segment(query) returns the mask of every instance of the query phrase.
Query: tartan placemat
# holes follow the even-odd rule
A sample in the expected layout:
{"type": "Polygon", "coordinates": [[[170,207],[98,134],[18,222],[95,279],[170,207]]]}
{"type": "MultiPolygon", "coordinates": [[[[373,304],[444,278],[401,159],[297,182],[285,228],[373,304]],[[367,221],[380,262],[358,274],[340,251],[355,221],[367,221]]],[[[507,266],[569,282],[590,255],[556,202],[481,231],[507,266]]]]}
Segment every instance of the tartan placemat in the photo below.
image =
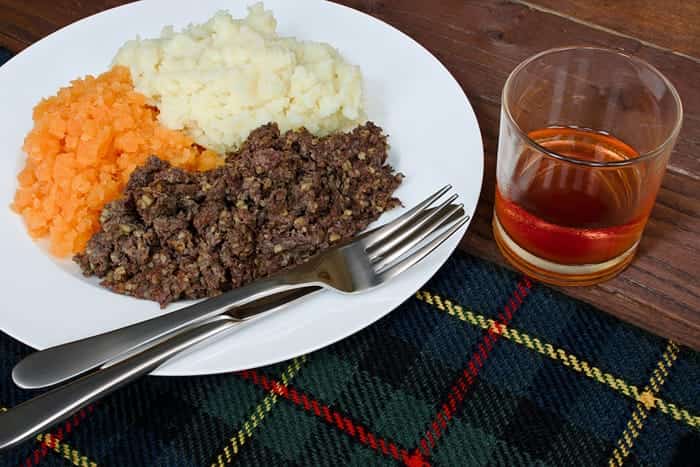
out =
{"type": "MultiPolygon", "coordinates": [[[[509,465],[700,465],[700,354],[649,334],[503,268],[457,252],[428,284],[391,314],[366,329],[326,349],[266,368],[214,376],[169,378],[147,377],[78,413],[69,420],[14,449],[0,453],[0,464],[9,466],[64,465],[90,466],[327,465],[509,465]]],[[[11,407],[40,392],[17,389],[10,380],[11,368],[31,350],[0,332],[0,407],[11,407]]]]}
{"type": "MultiPolygon", "coordinates": [[[[362,332],[320,351],[280,364],[239,373],[200,377],[147,377],[83,411],[51,432],[1,455],[5,465],[219,466],[224,465],[534,465],[697,465],[700,446],[700,354],[647,333],[498,266],[457,252],[426,286],[394,312],[362,332]]],[[[18,389],[10,382],[11,367],[31,350],[4,335],[0,339],[0,402],[9,408],[35,393],[18,389]]]]}

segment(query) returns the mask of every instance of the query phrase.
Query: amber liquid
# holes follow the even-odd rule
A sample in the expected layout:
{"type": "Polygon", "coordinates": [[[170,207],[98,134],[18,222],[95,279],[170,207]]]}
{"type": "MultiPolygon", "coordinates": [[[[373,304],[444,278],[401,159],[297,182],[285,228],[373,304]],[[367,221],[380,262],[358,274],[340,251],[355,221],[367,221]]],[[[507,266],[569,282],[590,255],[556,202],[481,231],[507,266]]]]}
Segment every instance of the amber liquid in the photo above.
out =
{"type": "MultiPolygon", "coordinates": [[[[618,168],[593,168],[558,160],[533,149],[526,149],[517,160],[509,175],[507,184],[497,186],[495,209],[497,218],[506,233],[517,245],[540,258],[562,265],[586,265],[603,263],[621,255],[636,245],[649,215],[655,195],[645,188],[649,182],[644,163],[618,168]]],[[[530,132],[529,136],[541,146],[555,153],[579,160],[605,162],[622,161],[639,157],[633,148],[612,135],[577,128],[553,127],[530,132]]]]}

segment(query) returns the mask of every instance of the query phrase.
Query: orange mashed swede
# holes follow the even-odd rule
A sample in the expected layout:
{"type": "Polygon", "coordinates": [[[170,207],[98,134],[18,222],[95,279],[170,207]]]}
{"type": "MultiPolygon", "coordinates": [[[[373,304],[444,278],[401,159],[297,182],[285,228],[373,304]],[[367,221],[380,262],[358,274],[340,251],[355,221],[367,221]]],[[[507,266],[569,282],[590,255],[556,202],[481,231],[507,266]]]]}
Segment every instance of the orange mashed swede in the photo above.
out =
{"type": "Polygon", "coordinates": [[[99,228],[99,216],[104,205],[120,196],[133,170],[144,163],[148,156],[155,155],[181,168],[192,170],[207,170],[220,165],[224,160],[216,153],[198,146],[185,133],[164,128],[157,121],[157,109],[147,105],[145,96],[135,91],[128,67],[116,67],[96,77],[90,76],[73,81],[70,86],[60,89],[57,95],[42,100],[33,110],[34,127],[26,137],[23,148],[27,155],[26,165],[18,176],[18,186],[12,208],[23,217],[30,235],[36,239],[48,237],[50,253],[62,257],[83,251],[89,239],[99,228]]]}

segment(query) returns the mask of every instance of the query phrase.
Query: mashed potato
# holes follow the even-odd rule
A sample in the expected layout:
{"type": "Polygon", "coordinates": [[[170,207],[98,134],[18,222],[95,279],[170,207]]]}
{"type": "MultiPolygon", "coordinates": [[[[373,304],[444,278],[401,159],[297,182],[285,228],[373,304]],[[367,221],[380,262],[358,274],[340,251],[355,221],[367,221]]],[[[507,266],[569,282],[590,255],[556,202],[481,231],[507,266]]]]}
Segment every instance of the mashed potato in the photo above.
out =
{"type": "Polygon", "coordinates": [[[336,50],[328,44],[303,41],[277,36],[275,17],[259,3],[249,8],[248,16],[242,20],[234,19],[228,12],[219,12],[204,24],[190,26],[180,32],[175,32],[172,27],[165,27],[160,38],[128,41],[117,53],[113,64],[129,66],[137,90],[147,96],[160,110],[159,121],[169,129],[185,130],[197,143],[222,153],[236,149],[252,130],[265,123],[276,122],[283,131],[303,126],[320,136],[355,126],[365,120],[362,105],[362,78],[359,68],[345,62],[336,50]]]}

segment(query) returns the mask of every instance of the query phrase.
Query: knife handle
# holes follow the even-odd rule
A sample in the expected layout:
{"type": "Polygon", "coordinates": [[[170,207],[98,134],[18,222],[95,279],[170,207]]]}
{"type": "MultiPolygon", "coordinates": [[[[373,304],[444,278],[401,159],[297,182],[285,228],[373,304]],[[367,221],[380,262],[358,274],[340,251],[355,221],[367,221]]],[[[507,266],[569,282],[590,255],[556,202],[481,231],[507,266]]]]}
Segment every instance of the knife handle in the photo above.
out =
{"type": "Polygon", "coordinates": [[[72,415],[89,404],[152,371],[169,359],[181,352],[211,337],[234,327],[239,322],[227,317],[218,319],[184,331],[175,336],[109,367],[102,369],[22,403],[0,414],[0,449],[5,449],[16,445],[30,438],[72,415]]]}
{"type": "Polygon", "coordinates": [[[152,344],[158,339],[173,335],[189,326],[196,325],[214,317],[228,312],[239,306],[245,305],[272,294],[301,287],[292,283],[282,275],[259,280],[244,286],[196,303],[190,306],[138,323],[101,334],[56,346],[32,353],[17,364],[13,369],[12,378],[19,387],[27,389],[42,388],[66,381],[96,368],[146,344],[152,344]]]}

